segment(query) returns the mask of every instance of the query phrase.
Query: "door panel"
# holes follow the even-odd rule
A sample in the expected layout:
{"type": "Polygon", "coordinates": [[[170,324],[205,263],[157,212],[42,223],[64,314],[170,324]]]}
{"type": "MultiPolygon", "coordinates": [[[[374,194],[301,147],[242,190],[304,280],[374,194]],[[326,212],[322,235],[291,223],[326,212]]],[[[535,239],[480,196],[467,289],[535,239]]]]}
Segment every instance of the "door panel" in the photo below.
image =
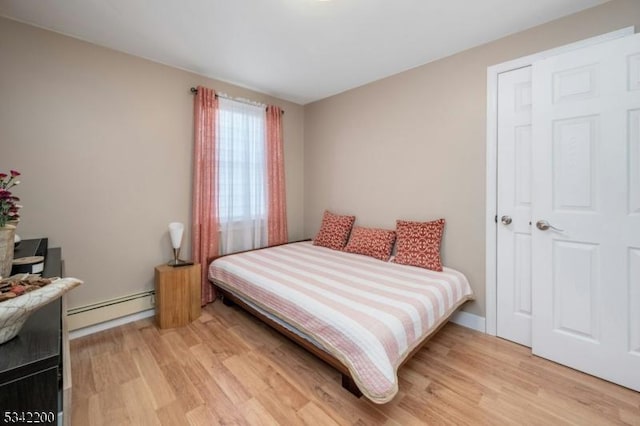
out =
{"type": "Polygon", "coordinates": [[[532,324],[532,349],[535,354],[640,391],[640,277],[638,256],[640,244],[640,185],[638,144],[640,132],[640,36],[635,35],[549,58],[534,64],[533,71],[532,215],[533,224],[544,220],[556,228],[532,227],[532,297],[534,313],[532,324]]]}
{"type": "Polygon", "coordinates": [[[553,130],[553,175],[554,209],[595,211],[594,183],[596,170],[594,163],[594,152],[597,142],[597,136],[598,116],[591,116],[554,121],[553,130]]]}
{"type": "Polygon", "coordinates": [[[640,214],[640,110],[634,110],[629,112],[629,120],[630,126],[629,133],[629,189],[628,194],[629,214],[640,214]]]}
{"type": "Polygon", "coordinates": [[[599,246],[595,244],[579,243],[564,241],[554,241],[552,262],[554,266],[553,277],[554,304],[553,313],[553,325],[555,329],[563,331],[576,337],[583,337],[595,343],[599,342],[599,319],[598,294],[601,290],[598,270],[599,266],[599,246]]]}
{"type": "MultiPolygon", "coordinates": [[[[530,318],[532,312],[531,295],[531,238],[530,234],[522,233],[518,233],[514,235],[515,241],[515,248],[514,252],[515,258],[514,273],[514,300],[513,309],[514,313],[527,318],[530,318]]],[[[528,327],[531,327],[529,322],[528,327]]]]}
{"type": "Polygon", "coordinates": [[[498,182],[497,281],[497,335],[527,346],[531,346],[531,213],[531,66],[501,74],[498,80],[498,182]],[[501,223],[502,216],[510,218],[511,223],[501,223]]]}
{"type": "Polygon", "coordinates": [[[515,195],[514,193],[516,207],[529,210],[531,203],[531,124],[515,127],[515,139],[514,143],[515,155],[515,195]]]}
{"type": "Polygon", "coordinates": [[[640,248],[630,248],[628,256],[629,258],[628,262],[629,268],[628,279],[627,283],[629,296],[630,327],[629,340],[629,352],[636,356],[640,356],[640,248]]]}
{"type": "Polygon", "coordinates": [[[627,65],[628,67],[628,90],[632,91],[635,90],[640,90],[640,54],[634,55],[629,55],[627,65]]]}
{"type": "Polygon", "coordinates": [[[582,67],[574,68],[554,73],[552,78],[553,82],[553,102],[557,104],[565,102],[572,102],[592,98],[597,96],[597,67],[593,65],[588,65],[582,67]]]}

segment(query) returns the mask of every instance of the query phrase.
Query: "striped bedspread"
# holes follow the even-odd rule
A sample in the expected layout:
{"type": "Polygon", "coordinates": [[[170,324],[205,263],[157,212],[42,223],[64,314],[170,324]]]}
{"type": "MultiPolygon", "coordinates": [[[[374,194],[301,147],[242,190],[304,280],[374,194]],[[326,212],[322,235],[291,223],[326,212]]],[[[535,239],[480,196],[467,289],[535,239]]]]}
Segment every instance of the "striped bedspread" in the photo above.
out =
{"type": "Polygon", "coordinates": [[[208,277],[222,287],[247,300],[292,326],[322,345],[324,349],[347,366],[354,380],[364,395],[376,403],[385,403],[392,399],[398,390],[397,368],[413,349],[453,313],[463,303],[473,297],[468,281],[462,273],[448,268],[441,272],[387,262],[360,255],[346,253],[312,245],[311,242],[301,242],[222,257],[211,263],[208,277]]]}

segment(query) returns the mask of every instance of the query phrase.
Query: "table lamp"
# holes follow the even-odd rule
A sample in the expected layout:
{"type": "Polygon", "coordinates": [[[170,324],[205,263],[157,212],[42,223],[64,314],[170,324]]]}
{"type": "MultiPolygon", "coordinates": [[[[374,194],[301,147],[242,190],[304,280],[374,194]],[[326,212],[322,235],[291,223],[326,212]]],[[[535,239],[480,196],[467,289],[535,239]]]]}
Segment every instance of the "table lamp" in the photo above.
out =
{"type": "Polygon", "coordinates": [[[184,229],[184,224],[177,222],[173,222],[169,224],[169,230],[171,242],[173,248],[173,252],[174,258],[167,264],[174,267],[183,266],[192,265],[193,262],[186,261],[179,259],[180,250],[184,229]]]}

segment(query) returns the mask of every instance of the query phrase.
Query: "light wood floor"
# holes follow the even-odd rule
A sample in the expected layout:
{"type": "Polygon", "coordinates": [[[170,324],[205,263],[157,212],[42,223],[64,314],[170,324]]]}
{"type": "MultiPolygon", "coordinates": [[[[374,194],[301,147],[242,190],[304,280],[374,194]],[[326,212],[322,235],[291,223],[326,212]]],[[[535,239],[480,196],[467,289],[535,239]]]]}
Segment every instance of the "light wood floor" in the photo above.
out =
{"type": "Polygon", "coordinates": [[[455,325],[449,324],[400,370],[400,391],[392,402],[381,406],[356,397],[341,388],[336,371],[243,312],[217,302],[203,309],[202,318],[186,327],[160,331],[150,318],[72,341],[71,346],[73,385],[73,425],[120,425],[303,424],[318,425],[505,424],[576,425],[627,424],[640,425],[640,394],[531,355],[527,348],[455,325]]]}

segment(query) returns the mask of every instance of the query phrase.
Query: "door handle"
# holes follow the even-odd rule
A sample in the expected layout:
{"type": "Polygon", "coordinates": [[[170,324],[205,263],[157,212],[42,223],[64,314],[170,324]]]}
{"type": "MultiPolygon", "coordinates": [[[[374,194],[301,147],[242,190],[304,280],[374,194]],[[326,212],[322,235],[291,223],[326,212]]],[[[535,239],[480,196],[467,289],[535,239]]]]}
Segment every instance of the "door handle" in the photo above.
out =
{"type": "Polygon", "coordinates": [[[540,220],[536,223],[536,227],[540,230],[545,231],[551,229],[558,232],[564,232],[564,230],[553,226],[548,221],[544,220],[540,220]]]}
{"type": "Polygon", "coordinates": [[[505,215],[501,217],[501,223],[505,225],[508,225],[512,223],[512,218],[510,216],[506,215],[505,215]]]}

